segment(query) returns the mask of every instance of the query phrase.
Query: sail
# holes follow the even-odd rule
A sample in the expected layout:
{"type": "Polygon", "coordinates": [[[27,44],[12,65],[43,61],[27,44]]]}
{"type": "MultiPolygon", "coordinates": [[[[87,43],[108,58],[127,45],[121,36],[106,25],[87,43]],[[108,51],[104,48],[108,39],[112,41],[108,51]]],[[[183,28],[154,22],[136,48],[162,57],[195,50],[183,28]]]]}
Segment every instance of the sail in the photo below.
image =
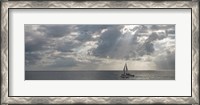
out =
{"type": "Polygon", "coordinates": [[[124,78],[134,77],[135,76],[129,73],[128,72],[128,68],[126,62],[123,69],[123,74],[121,74],[121,77],[124,78]]]}
{"type": "Polygon", "coordinates": [[[128,68],[126,63],[126,75],[128,72],[128,68]]]}
{"type": "Polygon", "coordinates": [[[123,69],[124,76],[125,75],[128,73],[128,68],[126,62],[123,69]]]}
{"type": "Polygon", "coordinates": [[[126,73],[126,66],[125,64],[123,70],[125,76],[126,73]]]}

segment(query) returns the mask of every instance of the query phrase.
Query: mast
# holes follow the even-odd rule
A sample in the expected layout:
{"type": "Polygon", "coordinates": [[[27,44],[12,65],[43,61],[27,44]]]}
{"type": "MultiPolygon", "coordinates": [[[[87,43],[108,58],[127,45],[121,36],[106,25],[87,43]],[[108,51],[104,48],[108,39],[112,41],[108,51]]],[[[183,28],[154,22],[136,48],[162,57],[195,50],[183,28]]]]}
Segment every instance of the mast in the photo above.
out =
{"type": "Polygon", "coordinates": [[[126,74],[126,64],[125,63],[123,70],[125,76],[126,74]]]}
{"type": "Polygon", "coordinates": [[[135,75],[128,73],[128,67],[126,62],[123,69],[123,74],[121,74],[121,77],[124,78],[135,77],[133,76],[135,75]]]}
{"type": "Polygon", "coordinates": [[[128,73],[128,69],[127,64],[125,64],[126,66],[126,75],[128,73]]]}

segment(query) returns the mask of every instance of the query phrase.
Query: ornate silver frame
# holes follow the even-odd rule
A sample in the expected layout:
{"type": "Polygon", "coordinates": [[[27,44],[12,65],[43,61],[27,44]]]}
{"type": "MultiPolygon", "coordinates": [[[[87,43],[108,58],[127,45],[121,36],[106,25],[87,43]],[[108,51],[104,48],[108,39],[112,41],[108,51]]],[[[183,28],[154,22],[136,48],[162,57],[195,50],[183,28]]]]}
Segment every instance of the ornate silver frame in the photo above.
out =
{"type": "Polygon", "coordinates": [[[162,1],[158,2],[146,1],[80,1],[24,1],[2,1],[1,4],[1,40],[2,38],[1,45],[1,100],[1,104],[40,104],[38,103],[47,104],[81,104],[79,103],[86,104],[159,104],[195,104],[199,104],[199,47],[199,41],[198,43],[199,35],[199,1],[162,1]],[[9,8],[190,8],[192,11],[192,96],[190,97],[161,97],[9,97],[8,92],[9,87],[8,86],[8,12],[9,8]]]}

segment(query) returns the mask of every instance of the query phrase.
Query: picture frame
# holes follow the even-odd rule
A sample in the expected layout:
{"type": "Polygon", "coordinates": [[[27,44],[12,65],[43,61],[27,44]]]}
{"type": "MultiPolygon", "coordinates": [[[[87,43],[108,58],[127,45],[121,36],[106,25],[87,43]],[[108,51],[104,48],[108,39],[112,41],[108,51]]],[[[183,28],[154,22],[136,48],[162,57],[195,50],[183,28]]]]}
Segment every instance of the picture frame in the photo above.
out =
{"type": "Polygon", "coordinates": [[[198,42],[199,36],[199,1],[162,1],[158,2],[148,1],[1,1],[1,40],[2,38],[1,47],[1,104],[7,105],[8,104],[192,104],[196,105],[199,104],[199,40],[198,42]],[[31,8],[43,9],[48,8],[54,9],[63,8],[82,8],[80,9],[89,8],[116,8],[120,9],[124,8],[141,9],[161,9],[165,8],[180,9],[187,9],[191,10],[191,16],[192,20],[191,24],[192,28],[192,39],[191,43],[192,43],[192,51],[191,57],[192,61],[191,74],[191,96],[146,96],[147,97],[139,96],[130,96],[132,97],[124,96],[9,96],[9,88],[10,90],[9,84],[12,82],[9,82],[9,69],[12,67],[9,67],[9,40],[8,42],[9,36],[9,10],[14,9],[26,9],[31,8]]]}

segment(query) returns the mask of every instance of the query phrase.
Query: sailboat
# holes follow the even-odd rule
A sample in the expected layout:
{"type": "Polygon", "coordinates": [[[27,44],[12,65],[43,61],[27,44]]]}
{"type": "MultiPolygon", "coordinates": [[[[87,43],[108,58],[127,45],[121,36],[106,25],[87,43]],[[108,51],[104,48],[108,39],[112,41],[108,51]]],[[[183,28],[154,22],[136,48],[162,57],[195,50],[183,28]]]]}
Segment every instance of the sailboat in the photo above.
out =
{"type": "Polygon", "coordinates": [[[126,62],[123,69],[123,74],[121,74],[121,77],[124,78],[134,77],[135,76],[129,73],[128,72],[128,68],[126,62]]]}

